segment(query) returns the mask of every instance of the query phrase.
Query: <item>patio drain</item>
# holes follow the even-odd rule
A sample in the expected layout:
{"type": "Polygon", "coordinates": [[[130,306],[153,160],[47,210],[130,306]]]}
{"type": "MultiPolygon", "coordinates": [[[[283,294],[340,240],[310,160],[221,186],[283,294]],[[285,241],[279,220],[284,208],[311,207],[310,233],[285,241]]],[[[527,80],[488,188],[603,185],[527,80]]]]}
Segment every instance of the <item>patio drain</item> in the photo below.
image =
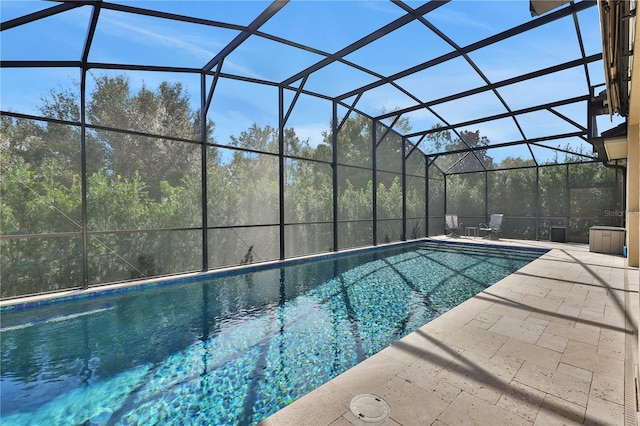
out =
{"type": "Polygon", "coordinates": [[[387,402],[378,396],[370,394],[362,394],[354,397],[350,403],[350,411],[362,424],[381,424],[389,418],[391,410],[387,402]]]}

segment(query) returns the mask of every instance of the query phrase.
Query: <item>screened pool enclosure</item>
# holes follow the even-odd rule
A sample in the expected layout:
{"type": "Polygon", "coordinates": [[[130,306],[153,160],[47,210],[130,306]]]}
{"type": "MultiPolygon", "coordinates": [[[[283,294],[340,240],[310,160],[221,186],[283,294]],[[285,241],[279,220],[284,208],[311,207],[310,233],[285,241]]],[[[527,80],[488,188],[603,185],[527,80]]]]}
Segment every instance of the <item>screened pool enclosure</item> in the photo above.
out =
{"type": "Polygon", "coordinates": [[[491,213],[504,213],[502,238],[549,239],[551,226],[566,227],[568,241],[587,242],[590,225],[624,226],[625,160],[608,160],[591,145],[604,132],[615,133],[626,111],[610,111],[602,98],[605,82],[598,8],[595,1],[567,2],[549,11],[534,10],[528,1],[131,1],[6,1],[1,2],[1,242],[2,298],[276,260],[444,234],[444,214],[456,214],[465,226],[487,223],[491,213]]]}

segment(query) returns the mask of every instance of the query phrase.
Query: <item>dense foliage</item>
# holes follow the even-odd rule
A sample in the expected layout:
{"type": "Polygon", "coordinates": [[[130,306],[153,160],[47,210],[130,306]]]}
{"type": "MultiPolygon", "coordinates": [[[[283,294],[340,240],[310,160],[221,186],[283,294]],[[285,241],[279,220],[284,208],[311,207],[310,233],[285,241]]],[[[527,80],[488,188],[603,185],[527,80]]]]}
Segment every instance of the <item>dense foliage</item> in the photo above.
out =
{"type": "MultiPolygon", "coordinates": [[[[3,115],[0,132],[1,159],[0,191],[2,298],[83,285],[84,240],[83,217],[86,217],[86,256],[89,285],[203,269],[203,235],[208,239],[208,268],[277,259],[280,255],[280,168],[278,128],[254,125],[220,144],[216,142],[213,121],[202,124],[200,111],[191,109],[189,95],[179,83],[161,83],[154,91],[144,86],[135,92],[125,77],[98,77],[85,105],[88,127],[84,133],[86,179],[83,183],[81,110],[77,94],[70,90],[52,91],[42,101],[40,112],[47,121],[3,115]],[[206,163],[206,187],[202,190],[203,158],[206,163]],[[201,132],[204,128],[207,145],[203,153],[201,132]],[[83,212],[84,187],[87,210],[83,212]]],[[[440,232],[444,207],[472,221],[483,221],[485,214],[500,211],[508,216],[525,218],[510,231],[514,236],[534,239],[537,215],[566,222],[570,216],[584,218],[586,224],[603,215],[602,208],[616,209],[620,203],[611,187],[617,185],[615,171],[596,164],[541,167],[537,190],[535,168],[498,171],[447,175],[444,201],[445,172],[478,171],[497,166],[484,148],[490,142],[478,132],[462,132],[459,138],[443,130],[427,137],[428,149],[459,150],[466,147],[481,148],[473,152],[439,157],[427,171],[425,155],[408,144],[402,152],[402,138],[378,125],[376,151],[372,151],[372,121],[354,113],[340,128],[337,137],[337,188],[338,248],[346,248],[425,236],[429,232],[440,232]],[[403,234],[403,185],[405,189],[407,223],[403,234]],[[426,224],[427,194],[431,223],[426,224]],[[407,174],[403,184],[403,159],[407,174]]],[[[315,147],[297,136],[294,128],[286,128],[283,137],[286,155],[283,161],[285,253],[286,257],[333,250],[333,179],[331,131],[324,132],[324,141],[315,147]]],[[[503,168],[531,166],[509,157],[497,165],[503,168]]],[[[584,235],[584,224],[578,222],[574,235],[584,235]]],[[[400,120],[395,126],[408,131],[408,121],[400,120]]],[[[550,222],[541,225],[547,230],[550,222]]]]}

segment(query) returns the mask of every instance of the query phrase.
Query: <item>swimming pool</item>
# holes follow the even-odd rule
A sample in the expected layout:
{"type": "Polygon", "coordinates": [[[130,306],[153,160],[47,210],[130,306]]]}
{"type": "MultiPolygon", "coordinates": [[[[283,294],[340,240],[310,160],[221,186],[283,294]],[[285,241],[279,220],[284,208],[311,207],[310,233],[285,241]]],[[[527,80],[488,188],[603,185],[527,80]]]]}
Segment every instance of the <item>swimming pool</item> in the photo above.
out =
{"type": "Polygon", "coordinates": [[[0,421],[3,425],[140,424],[186,425],[190,424],[243,425],[254,424],[540,256],[545,251],[427,242],[344,256],[192,281],[125,293],[1,313],[2,392],[0,421]]]}

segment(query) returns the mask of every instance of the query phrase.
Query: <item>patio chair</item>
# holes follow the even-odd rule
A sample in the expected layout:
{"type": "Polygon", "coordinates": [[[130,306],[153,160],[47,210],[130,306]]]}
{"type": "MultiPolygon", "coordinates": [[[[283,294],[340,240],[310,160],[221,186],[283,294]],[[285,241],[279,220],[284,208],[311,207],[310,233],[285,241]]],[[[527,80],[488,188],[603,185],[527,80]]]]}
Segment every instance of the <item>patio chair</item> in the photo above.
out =
{"type": "Polygon", "coordinates": [[[485,238],[498,240],[500,235],[503,219],[504,214],[492,214],[488,225],[484,224],[479,224],[479,231],[486,232],[485,238]]]}
{"type": "Polygon", "coordinates": [[[453,214],[445,214],[445,235],[455,238],[460,237],[461,233],[462,225],[458,223],[458,216],[453,214]]]}

